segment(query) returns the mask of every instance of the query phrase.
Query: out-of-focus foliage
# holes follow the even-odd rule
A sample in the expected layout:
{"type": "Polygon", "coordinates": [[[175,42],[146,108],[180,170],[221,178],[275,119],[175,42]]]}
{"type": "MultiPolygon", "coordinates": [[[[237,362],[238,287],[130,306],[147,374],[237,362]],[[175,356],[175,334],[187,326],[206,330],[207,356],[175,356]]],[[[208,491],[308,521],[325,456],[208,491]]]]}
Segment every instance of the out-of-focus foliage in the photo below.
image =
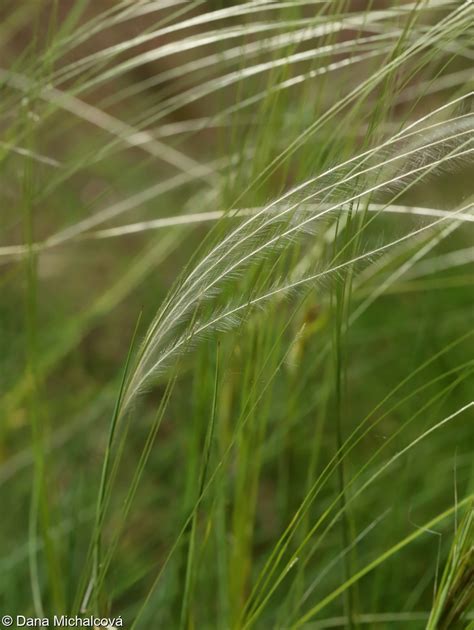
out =
{"type": "Polygon", "coordinates": [[[245,2],[162,0],[104,2],[8,1],[0,7],[0,482],[2,497],[0,536],[0,589],[3,613],[40,617],[60,614],[123,617],[124,627],[133,628],[466,628],[472,618],[473,379],[472,28],[474,13],[470,1],[249,0],[245,2]]]}

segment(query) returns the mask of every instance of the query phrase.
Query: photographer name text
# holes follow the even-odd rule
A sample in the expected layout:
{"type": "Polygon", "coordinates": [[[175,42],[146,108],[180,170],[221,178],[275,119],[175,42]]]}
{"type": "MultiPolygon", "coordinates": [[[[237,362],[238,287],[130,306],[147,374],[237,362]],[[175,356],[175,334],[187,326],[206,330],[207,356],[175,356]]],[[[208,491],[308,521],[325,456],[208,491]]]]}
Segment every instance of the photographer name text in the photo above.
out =
{"type": "Polygon", "coordinates": [[[111,618],[104,618],[92,616],[83,617],[77,616],[55,615],[51,618],[29,617],[22,615],[17,615],[13,617],[9,615],[4,615],[1,620],[2,625],[6,628],[14,626],[20,628],[37,627],[78,628],[83,627],[97,629],[113,630],[123,627],[123,622],[121,617],[111,618]]]}

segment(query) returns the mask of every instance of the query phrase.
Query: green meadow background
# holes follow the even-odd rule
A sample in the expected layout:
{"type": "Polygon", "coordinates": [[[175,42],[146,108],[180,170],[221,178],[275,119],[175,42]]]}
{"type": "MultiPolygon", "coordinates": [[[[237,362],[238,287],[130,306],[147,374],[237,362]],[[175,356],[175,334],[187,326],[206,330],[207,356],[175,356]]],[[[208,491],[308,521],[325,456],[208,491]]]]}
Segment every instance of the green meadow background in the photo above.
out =
{"type": "Polygon", "coordinates": [[[0,614],[122,616],[126,629],[217,630],[351,628],[474,629],[473,197],[472,178],[473,4],[459,0],[251,0],[236,2],[193,0],[1,0],[0,21],[0,614]]]}

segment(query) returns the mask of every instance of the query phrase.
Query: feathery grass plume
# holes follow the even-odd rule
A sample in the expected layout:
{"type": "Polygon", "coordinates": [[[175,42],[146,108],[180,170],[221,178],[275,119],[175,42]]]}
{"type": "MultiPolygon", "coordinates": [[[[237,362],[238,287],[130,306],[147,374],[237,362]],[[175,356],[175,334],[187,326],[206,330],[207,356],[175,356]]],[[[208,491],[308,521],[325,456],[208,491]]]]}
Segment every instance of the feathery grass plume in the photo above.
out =
{"type": "MultiPolygon", "coordinates": [[[[392,157],[380,160],[371,166],[358,170],[348,168],[348,174],[332,183],[337,167],[297,187],[243,222],[211,250],[182,283],[155,318],[140,349],[138,362],[128,383],[124,403],[125,408],[151,376],[160,369],[162,363],[202,332],[211,329],[219,323],[228,328],[241,322],[240,315],[247,307],[293,287],[280,281],[261,296],[249,297],[226,311],[210,315],[207,321],[200,321],[197,310],[203,302],[213,298],[225,282],[233,279],[251,264],[255,264],[274,250],[283,247],[292,239],[317,228],[318,221],[345,205],[364,200],[375,192],[388,194],[408,188],[409,182],[443,165],[470,155],[473,150],[472,123],[474,119],[471,115],[467,121],[462,120],[460,125],[449,126],[444,134],[408,150],[404,150],[392,157]],[[318,198],[330,207],[308,215],[299,209],[300,203],[314,203],[318,198]],[[188,314],[193,324],[178,339],[169,341],[169,337],[188,314]],[[401,160],[402,164],[391,174],[384,177],[383,173],[401,160]],[[367,176],[376,171],[375,185],[370,185],[367,176]],[[355,186],[360,186],[360,192],[354,193],[355,186]]],[[[312,275],[311,281],[338,270],[338,265],[312,275]]]]}
{"type": "Polygon", "coordinates": [[[474,538],[472,505],[468,505],[464,516],[457,529],[440,583],[437,587],[436,595],[427,625],[427,630],[434,628],[444,629],[460,627],[465,623],[468,612],[472,610],[474,599],[474,548],[473,544],[474,538]]]}

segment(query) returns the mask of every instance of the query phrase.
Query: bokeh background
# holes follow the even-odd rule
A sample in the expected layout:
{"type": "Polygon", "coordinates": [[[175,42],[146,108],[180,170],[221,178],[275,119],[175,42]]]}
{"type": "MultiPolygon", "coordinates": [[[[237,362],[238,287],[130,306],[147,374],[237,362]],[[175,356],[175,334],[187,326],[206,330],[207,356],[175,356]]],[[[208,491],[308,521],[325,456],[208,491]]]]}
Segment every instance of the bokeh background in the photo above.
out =
{"type": "MultiPolygon", "coordinates": [[[[390,137],[411,122],[459,98],[459,102],[434,117],[465,116],[465,130],[471,125],[469,91],[472,68],[472,33],[467,12],[423,46],[424,37],[462,7],[450,2],[107,2],[3,1],[0,10],[0,486],[1,497],[0,564],[2,609],[23,614],[43,608],[46,613],[75,610],[88,575],[87,560],[110,424],[135,327],[139,341],[187,264],[230,228],[234,208],[260,208],[300,183],[390,137]],[[377,74],[412,48],[416,51],[383,77],[377,74]],[[219,221],[206,212],[232,215],[219,221]]],[[[331,264],[342,245],[366,253],[434,220],[413,210],[423,208],[446,213],[465,208],[465,218],[413,237],[385,257],[370,256],[349,275],[319,284],[288,300],[277,300],[233,329],[210,334],[154,380],[127,417],[114,450],[115,476],[102,532],[105,550],[117,545],[95,607],[124,616],[128,627],[193,628],[246,627],[241,613],[275,545],[344,440],[373,412],[379,421],[328,479],[294,533],[295,549],[346,484],[354,500],[321,539],[313,534],[303,552],[309,559],[276,589],[252,626],[286,628],[365,565],[472,491],[472,409],[399,459],[359,496],[356,491],[373,471],[362,467],[386,440],[381,466],[425,431],[466,404],[472,394],[472,207],[472,164],[466,156],[400,189],[383,188],[370,202],[406,208],[404,212],[381,214],[365,228],[354,222],[355,242],[333,233],[341,219],[332,219],[264,264],[281,266],[281,274],[331,264]],[[172,375],[176,380],[126,522],[122,523],[124,501],[172,375]],[[218,479],[201,502],[198,484],[214,395],[218,399],[215,435],[209,464],[218,479]],[[368,298],[370,302],[350,328],[347,323],[368,298]],[[190,579],[190,540],[197,548],[190,579]],[[199,501],[195,525],[184,525],[199,501]],[[219,386],[215,394],[216,356],[219,360],[219,386]]],[[[452,517],[330,602],[311,627],[424,628],[457,525],[452,517]]],[[[225,304],[259,285],[260,266],[222,290],[217,304],[225,304]]],[[[459,128],[448,122],[442,133],[450,138],[459,128]]],[[[440,154],[426,151],[423,158],[437,160],[440,154]]],[[[458,150],[446,141],[441,150],[458,150]]]]}

